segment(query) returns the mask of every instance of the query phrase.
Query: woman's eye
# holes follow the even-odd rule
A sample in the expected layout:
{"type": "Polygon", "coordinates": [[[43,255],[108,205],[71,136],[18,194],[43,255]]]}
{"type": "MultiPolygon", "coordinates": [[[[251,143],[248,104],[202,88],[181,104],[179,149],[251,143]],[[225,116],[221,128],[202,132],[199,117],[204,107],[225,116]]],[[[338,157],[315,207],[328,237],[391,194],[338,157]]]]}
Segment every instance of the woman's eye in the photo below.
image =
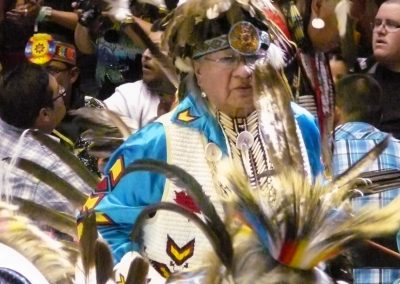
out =
{"type": "Polygon", "coordinates": [[[236,61],[236,57],[232,56],[225,56],[227,57],[223,57],[219,59],[219,62],[229,64],[234,63],[236,61]]]}

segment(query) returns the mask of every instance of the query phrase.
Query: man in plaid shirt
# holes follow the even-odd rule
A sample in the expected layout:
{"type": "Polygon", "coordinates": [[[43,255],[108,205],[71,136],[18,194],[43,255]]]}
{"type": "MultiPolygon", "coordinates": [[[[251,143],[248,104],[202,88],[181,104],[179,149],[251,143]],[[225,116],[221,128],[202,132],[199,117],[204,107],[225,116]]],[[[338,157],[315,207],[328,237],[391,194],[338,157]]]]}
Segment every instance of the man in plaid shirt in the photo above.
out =
{"type": "MultiPolygon", "coordinates": [[[[373,126],[378,124],[381,116],[380,99],[382,92],[378,83],[371,76],[360,74],[344,76],[337,84],[337,89],[335,120],[337,126],[335,130],[334,141],[335,148],[333,158],[333,170],[335,176],[346,170],[388,135],[373,126]]],[[[400,268],[399,261],[391,261],[389,256],[369,247],[364,247],[357,252],[363,252],[364,255],[353,255],[356,269],[353,270],[354,276],[354,283],[370,284],[375,283],[391,283],[400,278],[400,268]]],[[[393,169],[400,169],[400,141],[391,137],[389,145],[379,157],[366,171],[393,169]]],[[[355,198],[352,203],[355,211],[362,205],[373,203],[381,207],[387,204],[400,194],[400,189],[391,189],[383,192],[355,198]]],[[[397,250],[395,235],[378,241],[393,250],[397,250]]]]}
{"type": "Polygon", "coordinates": [[[14,156],[21,157],[36,163],[57,175],[79,190],[89,193],[91,188],[82,180],[63,162],[49,149],[33,138],[30,132],[24,133],[24,129],[36,129],[48,135],[63,118],[66,112],[64,103],[65,89],[58,84],[55,78],[42,67],[28,63],[24,63],[2,77],[0,84],[0,188],[3,195],[14,196],[30,200],[42,205],[71,214],[75,211],[67,199],[56,192],[50,187],[31,175],[16,168],[7,171],[7,163],[3,161],[14,156]]]}

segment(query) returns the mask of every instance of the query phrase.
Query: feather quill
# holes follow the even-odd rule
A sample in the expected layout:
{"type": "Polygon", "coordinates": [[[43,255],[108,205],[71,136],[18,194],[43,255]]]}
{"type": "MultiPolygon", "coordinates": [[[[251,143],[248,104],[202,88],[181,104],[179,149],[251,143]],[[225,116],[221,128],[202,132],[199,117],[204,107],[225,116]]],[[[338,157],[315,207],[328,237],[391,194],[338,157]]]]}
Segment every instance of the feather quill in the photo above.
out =
{"type": "Polygon", "coordinates": [[[96,224],[96,219],[94,211],[84,215],[82,222],[82,233],[79,240],[81,251],[81,255],[83,270],[86,277],[90,277],[91,271],[95,269],[95,263],[96,259],[95,255],[96,247],[96,243],[98,236],[96,224]]]}
{"type": "MultiPolygon", "coordinates": [[[[246,177],[233,170],[227,177],[234,195],[226,202],[225,207],[230,209],[227,213],[227,221],[235,224],[226,224],[233,240],[234,252],[232,271],[233,282],[229,282],[231,278],[223,274],[215,267],[210,267],[206,272],[203,266],[197,270],[192,271],[191,275],[176,277],[179,281],[170,283],[181,283],[182,279],[191,280],[200,278],[208,280],[203,283],[213,283],[212,279],[222,279],[228,283],[265,283],[272,279],[279,281],[290,281],[310,283],[331,283],[327,276],[316,268],[319,264],[333,258],[345,250],[370,238],[387,235],[397,231],[400,227],[400,216],[396,213],[400,207],[400,197],[382,209],[366,206],[356,213],[351,212],[347,185],[337,188],[336,184],[319,179],[314,183],[298,172],[288,168],[281,172],[277,179],[277,202],[272,206],[265,206],[264,202],[255,191],[251,190],[246,177]],[[250,265],[250,259],[264,264],[259,269],[255,269],[255,265],[250,265]],[[240,229],[231,230],[235,226],[240,229]]],[[[375,148],[380,149],[383,145],[379,145],[375,148]]],[[[212,262],[213,266],[219,264],[212,262]]]]}
{"type": "Polygon", "coordinates": [[[272,67],[268,61],[257,62],[254,77],[254,97],[256,109],[258,110],[262,134],[267,146],[268,153],[277,172],[287,166],[295,170],[300,172],[304,170],[304,163],[300,149],[301,149],[293,113],[290,106],[291,92],[286,80],[281,72],[272,67]]]}
{"type": "Polygon", "coordinates": [[[55,141],[49,137],[43,134],[38,131],[31,131],[34,138],[47,147],[54,153],[66,164],[84,181],[90,186],[88,187],[95,188],[99,180],[99,179],[92,174],[75,156],[64,147],[61,147],[60,144],[55,141]]]}
{"type": "Polygon", "coordinates": [[[73,239],[76,237],[76,221],[74,217],[69,215],[49,208],[36,203],[29,200],[16,197],[13,197],[13,203],[18,204],[19,212],[27,216],[34,220],[39,222],[39,224],[43,224],[68,235],[73,239]]]}
{"type": "Polygon", "coordinates": [[[373,161],[385,150],[388,145],[390,138],[389,134],[387,137],[380,142],[360,159],[351,167],[345,171],[341,174],[335,177],[333,181],[333,187],[341,187],[347,184],[352,181],[359,176],[364,169],[373,161]]]}
{"type": "Polygon", "coordinates": [[[44,183],[48,185],[71,202],[72,205],[76,208],[80,208],[84,204],[88,197],[88,196],[74,187],[69,183],[55,174],[51,171],[45,168],[34,162],[27,160],[23,158],[19,158],[17,161],[15,166],[24,171],[32,175],[44,183]]]}
{"type": "Polygon", "coordinates": [[[146,284],[147,282],[147,276],[149,269],[149,264],[142,258],[135,258],[131,264],[129,268],[128,274],[125,283],[128,284],[146,284]]]}
{"type": "Polygon", "coordinates": [[[108,245],[105,241],[98,239],[96,242],[94,250],[95,257],[96,277],[97,284],[106,284],[111,278],[112,280],[114,276],[113,273],[113,257],[111,253],[110,249],[108,245]]]}
{"type": "Polygon", "coordinates": [[[85,107],[69,111],[70,114],[77,116],[82,119],[87,120],[96,124],[106,126],[112,128],[117,128],[124,139],[128,138],[131,135],[132,131],[118,114],[114,112],[107,109],[98,109],[86,107],[85,107]]]}

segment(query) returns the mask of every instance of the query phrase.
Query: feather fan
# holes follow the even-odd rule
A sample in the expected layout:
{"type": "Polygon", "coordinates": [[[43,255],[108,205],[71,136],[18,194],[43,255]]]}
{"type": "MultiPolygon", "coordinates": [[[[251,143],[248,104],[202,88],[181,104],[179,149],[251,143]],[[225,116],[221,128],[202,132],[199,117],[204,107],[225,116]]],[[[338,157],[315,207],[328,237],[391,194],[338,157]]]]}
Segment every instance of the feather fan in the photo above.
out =
{"type": "MultiPolygon", "coordinates": [[[[323,180],[318,180],[315,184],[311,184],[309,180],[295,171],[285,171],[280,174],[277,204],[267,209],[247,184],[247,178],[233,169],[228,178],[236,196],[226,203],[226,207],[231,207],[228,220],[234,220],[237,230],[231,231],[234,247],[234,257],[230,277],[222,275],[221,270],[215,267],[219,261],[212,260],[208,271],[203,266],[189,273],[176,276],[171,278],[167,283],[190,283],[195,279],[201,279],[201,283],[333,283],[326,274],[316,268],[319,264],[333,258],[347,249],[358,243],[373,237],[387,235],[396,231],[400,228],[400,216],[396,213],[400,205],[400,197],[384,208],[380,209],[367,206],[357,213],[353,213],[347,197],[349,189],[345,187],[335,190],[323,180]],[[222,279],[218,282],[214,282],[215,279],[222,279]]],[[[228,228],[233,224],[226,224],[228,228]]]]}
{"type": "Polygon", "coordinates": [[[0,201],[0,242],[16,250],[35,265],[48,281],[50,283],[73,283],[74,273],[75,270],[74,263],[69,260],[69,255],[63,248],[63,244],[51,238],[34,225],[29,219],[20,215],[17,210],[17,207],[8,205],[0,201]]]}

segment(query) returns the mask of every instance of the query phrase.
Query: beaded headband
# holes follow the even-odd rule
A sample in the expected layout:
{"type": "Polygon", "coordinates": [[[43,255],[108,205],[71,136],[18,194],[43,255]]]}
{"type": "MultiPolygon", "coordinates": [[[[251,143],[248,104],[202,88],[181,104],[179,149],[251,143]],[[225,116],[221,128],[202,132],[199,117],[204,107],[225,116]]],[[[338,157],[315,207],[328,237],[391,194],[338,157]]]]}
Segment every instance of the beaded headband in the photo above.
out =
{"type": "Polygon", "coordinates": [[[270,44],[270,39],[268,33],[264,31],[261,31],[257,28],[251,23],[246,21],[242,21],[233,25],[227,35],[226,34],[206,40],[203,45],[195,50],[193,54],[193,58],[198,58],[210,53],[225,49],[230,47],[234,50],[243,55],[252,55],[257,53],[260,48],[264,46],[266,50],[270,44]]]}
{"type": "Polygon", "coordinates": [[[73,45],[58,41],[55,41],[51,35],[43,33],[39,33],[32,36],[27,43],[25,49],[25,55],[27,59],[31,62],[35,64],[42,65],[47,63],[52,60],[59,61],[72,65],[76,65],[76,53],[75,48],[73,45]]]}

